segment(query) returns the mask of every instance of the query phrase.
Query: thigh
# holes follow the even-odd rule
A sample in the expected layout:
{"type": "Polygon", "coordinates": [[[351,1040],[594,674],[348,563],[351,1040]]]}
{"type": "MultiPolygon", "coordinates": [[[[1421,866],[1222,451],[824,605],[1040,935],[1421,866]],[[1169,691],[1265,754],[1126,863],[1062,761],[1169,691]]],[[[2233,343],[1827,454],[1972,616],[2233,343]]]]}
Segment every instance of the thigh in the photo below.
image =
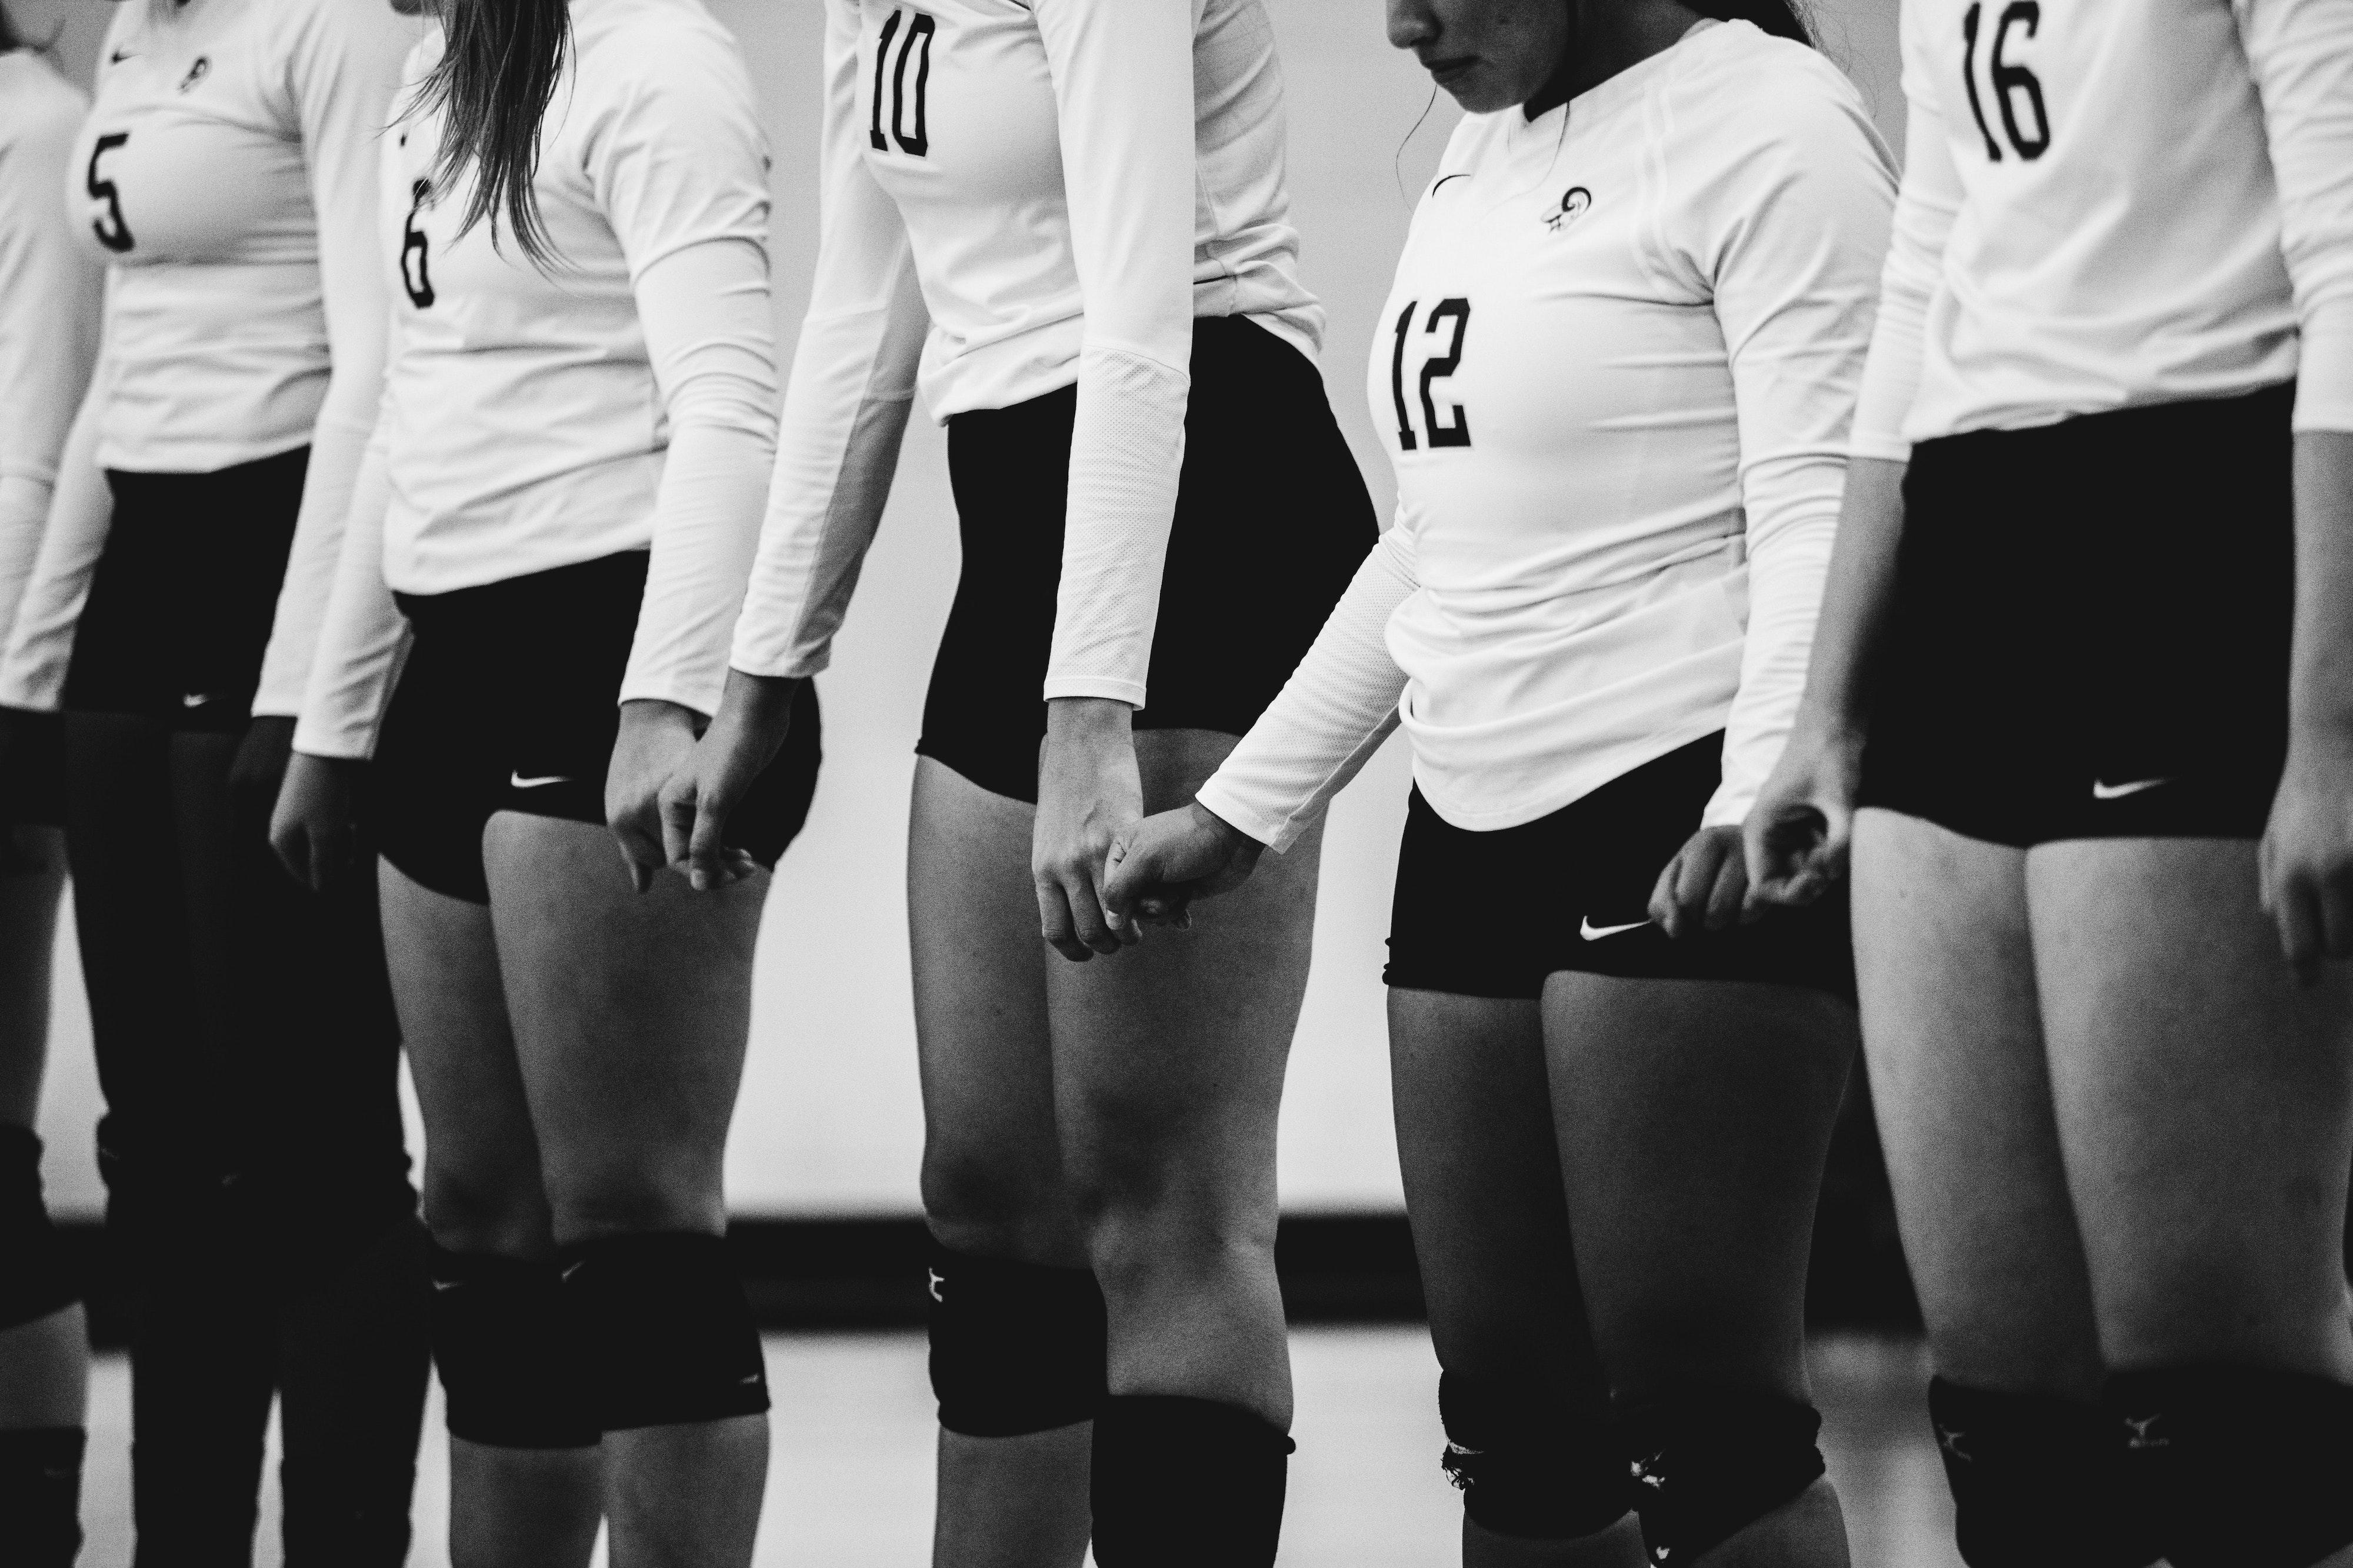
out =
{"type": "MultiPolygon", "coordinates": [[[[1047,971],[1062,1153],[1083,1201],[1151,1205],[1169,1200],[1261,1224],[1272,1240],[1276,1128],[1284,1069],[1307,979],[1321,846],[1320,824],[1282,856],[1267,856],[1241,889],[1196,909],[1190,931],[1152,930],[1140,946],[1080,965],[1054,959],[1047,971]]],[[[1147,814],[1189,800],[1235,743],[1234,736],[1202,731],[1166,730],[1139,733],[1136,743],[1147,814]]]]}
{"type": "Polygon", "coordinates": [[[2026,882],[2061,1134],[2088,1256],[2103,1345],[2113,1366],[2206,1359],[2253,1362],[2353,1379],[2353,1345],[2347,1330],[2342,1242],[2348,1158],[2353,1158],[2353,1040],[2348,1035],[2348,982],[2339,967],[2310,991],[2295,985],[2259,900],[2254,842],[2216,839],[2108,839],[2051,843],[2030,852],[2026,882]]]}
{"type": "Polygon", "coordinates": [[[1065,1194],[1056,1136],[1045,965],[1060,962],[1040,941],[1029,867],[1033,806],[981,787],[930,756],[917,759],[910,832],[907,897],[921,1082],[925,1119],[923,1200],[933,1233],[949,1248],[1067,1267],[1083,1267],[1084,1255],[1065,1194]]]}
{"type": "Polygon", "coordinates": [[[1868,810],[1858,816],[1852,860],[1853,917],[1863,1037],[1902,1237],[1939,1371],[1974,1386],[2090,1396],[2102,1375],[2087,1276],[2054,1120],[2027,918],[2023,851],[1975,840],[1894,811],[1868,810]]]}
{"type": "Polygon", "coordinates": [[[1857,1046],[1852,1011],[1826,994],[1797,985],[1736,981],[1638,979],[1561,971],[1547,981],[1542,1009],[1552,1102],[1583,1291],[1603,1366],[1620,1395],[1641,1396],[1695,1381],[1804,1396],[1803,1297],[1815,1206],[1829,1140],[1857,1046]]]}
{"type": "Polygon", "coordinates": [[[645,1230],[723,1232],[723,1155],[747,1045],[754,952],[770,875],[764,870],[720,890],[696,894],[681,876],[661,875],[645,894],[636,892],[607,830],[583,823],[503,812],[492,817],[483,838],[499,967],[559,1244],[645,1230]]]}
{"type": "Polygon", "coordinates": [[[1448,1372],[1535,1384],[1560,1398],[1599,1408],[1608,1401],[1580,1296],[1550,1106],[1539,1004],[1392,987],[1388,1006],[1396,1132],[1408,1209],[1436,1354],[1448,1372]]]}
{"type": "Polygon", "coordinates": [[[170,766],[171,731],[156,722],[130,715],[72,712],[67,716],[68,844],[79,961],[91,1015],[97,1068],[110,1114],[109,1137],[120,1152],[186,1127],[186,1107],[209,1103],[199,1058],[182,1037],[190,984],[187,933],[183,923],[170,766]]]}
{"type": "Polygon", "coordinates": [[[381,868],[383,929],[403,1037],[425,1130],[424,1210],[437,1240],[454,1250],[545,1256],[553,1247],[539,1173],[539,1152],[508,1015],[490,909],[430,889],[387,863],[381,868]]]}

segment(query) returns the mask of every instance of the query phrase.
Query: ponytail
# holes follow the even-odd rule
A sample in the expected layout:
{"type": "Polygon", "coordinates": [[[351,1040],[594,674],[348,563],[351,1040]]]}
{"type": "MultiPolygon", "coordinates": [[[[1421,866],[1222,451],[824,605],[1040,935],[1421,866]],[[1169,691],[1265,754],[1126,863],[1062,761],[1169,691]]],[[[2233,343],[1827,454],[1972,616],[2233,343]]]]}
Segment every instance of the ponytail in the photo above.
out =
{"type": "Polygon", "coordinates": [[[0,4],[0,53],[6,53],[24,47],[24,40],[15,28],[4,4],[0,4]]]}
{"type": "Polygon", "coordinates": [[[1819,47],[1808,14],[1806,0],[1691,0],[1693,9],[1701,15],[1726,21],[1747,21],[1767,34],[1793,40],[1810,47],[1819,47]]]}
{"type": "Polygon", "coordinates": [[[527,258],[543,263],[551,249],[533,194],[541,124],[555,91],[570,39],[568,0],[441,0],[438,7],[446,35],[446,51],[424,86],[420,107],[441,110],[445,128],[434,176],[435,185],[448,189],[470,166],[476,180],[459,232],[487,219],[496,236],[501,216],[527,258]]]}

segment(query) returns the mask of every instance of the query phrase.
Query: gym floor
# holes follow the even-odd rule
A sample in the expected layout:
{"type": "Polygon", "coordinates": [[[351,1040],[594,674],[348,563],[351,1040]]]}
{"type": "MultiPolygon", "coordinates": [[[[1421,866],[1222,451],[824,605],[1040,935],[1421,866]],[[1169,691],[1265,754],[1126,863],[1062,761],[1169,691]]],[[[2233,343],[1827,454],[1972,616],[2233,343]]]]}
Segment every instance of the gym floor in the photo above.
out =
{"type": "MultiPolygon", "coordinates": [[[[920,1333],[782,1333],[766,1339],[776,1434],[757,1562],[763,1568],[921,1568],[928,1556],[934,1414],[920,1333]]],[[[1419,1327],[1304,1328],[1293,1336],[1299,1412],[1282,1568],[1440,1568],[1457,1560],[1460,1508],[1436,1461],[1442,1441],[1436,1408],[1438,1369],[1419,1327]]],[[[1833,1335],[1814,1342],[1815,1396],[1825,1415],[1823,1447],[1844,1502],[1855,1568],[1960,1568],[1949,1541],[1949,1507],[1924,1405],[1927,1371],[1923,1348],[1909,1339],[1833,1335]]],[[[82,1568],[122,1568],[131,1561],[128,1363],[119,1353],[100,1358],[93,1387],[82,1568]]],[[[446,1568],[447,1466],[436,1388],[420,1466],[413,1568],[446,1568]]],[[[277,1568],[274,1436],[256,1564],[277,1568]]]]}

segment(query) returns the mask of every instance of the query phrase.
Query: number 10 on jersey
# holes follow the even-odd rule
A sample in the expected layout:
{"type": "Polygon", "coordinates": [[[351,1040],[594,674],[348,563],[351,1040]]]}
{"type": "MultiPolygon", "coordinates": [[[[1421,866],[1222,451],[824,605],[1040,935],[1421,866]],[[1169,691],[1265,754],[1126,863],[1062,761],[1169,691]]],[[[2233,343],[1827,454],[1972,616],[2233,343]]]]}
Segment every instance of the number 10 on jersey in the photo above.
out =
{"type": "Polygon", "coordinates": [[[935,17],[920,10],[893,10],[882,27],[876,47],[870,138],[872,150],[888,153],[894,140],[899,148],[915,158],[928,154],[927,89],[933,41],[937,30],[935,17]],[[884,105],[886,88],[890,98],[887,137],[884,105]],[[912,85],[909,79],[911,63],[914,67],[912,85]]]}

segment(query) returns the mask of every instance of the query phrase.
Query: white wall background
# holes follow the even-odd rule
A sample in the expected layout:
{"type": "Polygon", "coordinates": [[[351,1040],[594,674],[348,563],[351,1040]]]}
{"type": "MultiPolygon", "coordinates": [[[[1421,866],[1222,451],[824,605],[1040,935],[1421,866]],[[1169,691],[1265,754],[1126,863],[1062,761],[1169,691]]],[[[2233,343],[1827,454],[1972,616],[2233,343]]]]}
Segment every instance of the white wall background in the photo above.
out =
{"type": "MultiPolygon", "coordinates": [[[[737,1212],[762,1216],[911,1213],[921,1139],[904,923],[904,818],[923,687],[955,583],[958,553],[940,430],[919,419],[907,441],[891,508],[823,689],[828,757],[808,827],[781,864],[761,941],[751,1060],[728,1156],[729,1188],[737,1212]]],[[[1289,83],[1292,184],[1306,280],[1324,297],[1332,326],[1323,364],[1334,404],[1385,513],[1394,491],[1361,392],[1363,368],[1414,193],[1428,176],[1457,113],[1408,57],[1386,47],[1379,0],[1270,0],[1289,83]]],[[[1293,1210],[1388,1209],[1400,1201],[1390,1137],[1379,969],[1407,774],[1394,742],[1335,805],[1327,839],[1314,966],[1283,1107],[1281,1180],[1293,1210]]],[[[776,194],[773,248],[780,347],[792,342],[814,261],[820,0],[710,0],[739,38],[765,96],[776,194]]],[[[89,1147],[100,1105],[69,921],[61,936],[50,1073],[41,1117],[52,1201],[64,1214],[95,1214],[101,1196],[89,1147]]],[[[1901,136],[1894,0],[1820,0],[1828,51],[1858,79],[1891,141],[1901,136]]],[[[5,0],[23,30],[40,37],[56,26],[68,70],[85,84],[110,6],[100,0],[5,0]]]]}

